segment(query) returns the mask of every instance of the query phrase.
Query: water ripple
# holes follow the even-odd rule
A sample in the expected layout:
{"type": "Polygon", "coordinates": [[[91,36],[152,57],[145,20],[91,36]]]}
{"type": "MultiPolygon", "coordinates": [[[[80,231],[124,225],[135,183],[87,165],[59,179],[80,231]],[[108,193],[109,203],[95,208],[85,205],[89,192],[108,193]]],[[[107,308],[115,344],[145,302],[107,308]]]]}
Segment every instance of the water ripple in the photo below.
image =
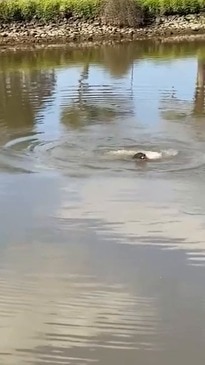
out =
{"type": "Polygon", "coordinates": [[[123,286],[107,285],[103,284],[103,290],[100,282],[85,281],[81,282],[78,276],[67,276],[63,282],[59,276],[41,274],[37,276],[15,276],[1,271],[1,277],[0,288],[1,292],[0,309],[0,332],[4,333],[4,338],[1,342],[1,350],[0,359],[7,365],[8,356],[12,357],[15,353],[23,360],[25,358],[26,363],[32,360],[57,364],[74,362],[81,363],[93,363],[95,358],[81,358],[65,354],[63,349],[103,348],[115,350],[119,349],[123,350],[140,349],[154,349],[153,337],[156,333],[157,320],[155,306],[155,298],[130,295],[123,286]],[[44,353],[43,347],[50,348],[49,352],[44,353]],[[52,353],[55,348],[56,354],[52,353]]]}
{"type": "Polygon", "coordinates": [[[1,168],[15,169],[18,171],[37,172],[43,169],[49,169],[58,170],[64,173],[68,172],[72,175],[77,173],[84,174],[91,174],[108,170],[118,172],[128,171],[133,172],[137,171],[144,174],[152,171],[156,173],[182,172],[202,168],[205,163],[205,155],[198,149],[194,149],[189,146],[177,141],[167,140],[166,142],[159,140],[154,143],[150,144],[145,143],[124,145],[124,147],[113,145],[111,141],[107,140],[107,145],[102,145],[101,138],[93,144],[88,144],[88,138],[92,140],[92,136],[86,137],[86,141],[84,134],[76,136],[74,134],[66,135],[60,139],[45,141],[41,135],[21,137],[8,141],[1,150],[0,158],[1,164],[1,168]],[[151,161],[143,164],[132,160],[132,156],[139,151],[145,152],[151,161]]]}

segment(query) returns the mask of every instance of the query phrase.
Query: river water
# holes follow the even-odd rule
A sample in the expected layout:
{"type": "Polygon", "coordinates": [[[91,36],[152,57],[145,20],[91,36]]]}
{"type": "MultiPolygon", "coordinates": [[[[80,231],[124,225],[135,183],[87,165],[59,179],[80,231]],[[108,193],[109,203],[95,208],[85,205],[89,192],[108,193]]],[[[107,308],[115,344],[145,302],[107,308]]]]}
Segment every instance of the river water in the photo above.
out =
{"type": "Polygon", "coordinates": [[[59,47],[30,50],[1,50],[0,57],[0,309],[0,365],[54,364],[149,365],[184,365],[203,364],[205,360],[205,178],[205,42],[166,43],[140,42],[120,45],[73,49],[59,47]],[[137,151],[146,151],[150,161],[136,161],[131,158],[137,151]]]}

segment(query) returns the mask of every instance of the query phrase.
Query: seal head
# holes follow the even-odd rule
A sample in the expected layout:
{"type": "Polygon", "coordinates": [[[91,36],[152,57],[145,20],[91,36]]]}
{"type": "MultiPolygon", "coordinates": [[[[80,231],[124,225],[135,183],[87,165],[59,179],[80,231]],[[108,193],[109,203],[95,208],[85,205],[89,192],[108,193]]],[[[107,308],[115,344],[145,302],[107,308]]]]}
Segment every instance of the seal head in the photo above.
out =
{"type": "Polygon", "coordinates": [[[140,160],[148,160],[148,159],[145,153],[141,152],[136,153],[133,157],[133,159],[140,160]]]}

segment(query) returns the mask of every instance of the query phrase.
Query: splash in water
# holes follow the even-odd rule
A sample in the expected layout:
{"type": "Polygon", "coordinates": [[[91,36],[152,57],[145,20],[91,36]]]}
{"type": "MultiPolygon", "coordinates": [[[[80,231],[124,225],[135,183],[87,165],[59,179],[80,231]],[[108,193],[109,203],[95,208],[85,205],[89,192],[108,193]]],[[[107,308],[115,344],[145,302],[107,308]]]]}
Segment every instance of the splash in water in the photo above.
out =
{"type": "Polygon", "coordinates": [[[178,151],[173,149],[162,150],[160,151],[142,150],[131,149],[133,150],[127,149],[117,149],[119,150],[109,151],[107,154],[111,156],[113,156],[117,158],[125,158],[130,156],[134,156],[136,153],[141,152],[145,154],[146,154],[147,158],[151,160],[158,160],[164,158],[173,157],[177,155],[178,153],[178,151]]]}

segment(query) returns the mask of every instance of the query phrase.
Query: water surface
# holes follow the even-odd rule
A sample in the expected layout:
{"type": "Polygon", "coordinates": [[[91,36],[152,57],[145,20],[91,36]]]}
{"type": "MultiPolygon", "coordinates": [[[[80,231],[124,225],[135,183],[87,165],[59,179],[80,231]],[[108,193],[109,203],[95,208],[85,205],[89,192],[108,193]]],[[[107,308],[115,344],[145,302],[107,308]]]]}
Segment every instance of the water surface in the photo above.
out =
{"type": "Polygon", "coordinates": [[[1,234],[0,255],[0,364],[103,364],[182,365],[203,364],[205,357],[205,295],[204,290],[205,268],[205,194],[205,110],[204,95],[205,73],[205,43],[200,42],[169,44],[141,42],[119,45],[77,49],[61,48],[27,51],[0,51],[0,230],[1,234]],[[151,157],[149,162],[137,162],[131,158],[137,151],[144,151],[151,157]]]}

